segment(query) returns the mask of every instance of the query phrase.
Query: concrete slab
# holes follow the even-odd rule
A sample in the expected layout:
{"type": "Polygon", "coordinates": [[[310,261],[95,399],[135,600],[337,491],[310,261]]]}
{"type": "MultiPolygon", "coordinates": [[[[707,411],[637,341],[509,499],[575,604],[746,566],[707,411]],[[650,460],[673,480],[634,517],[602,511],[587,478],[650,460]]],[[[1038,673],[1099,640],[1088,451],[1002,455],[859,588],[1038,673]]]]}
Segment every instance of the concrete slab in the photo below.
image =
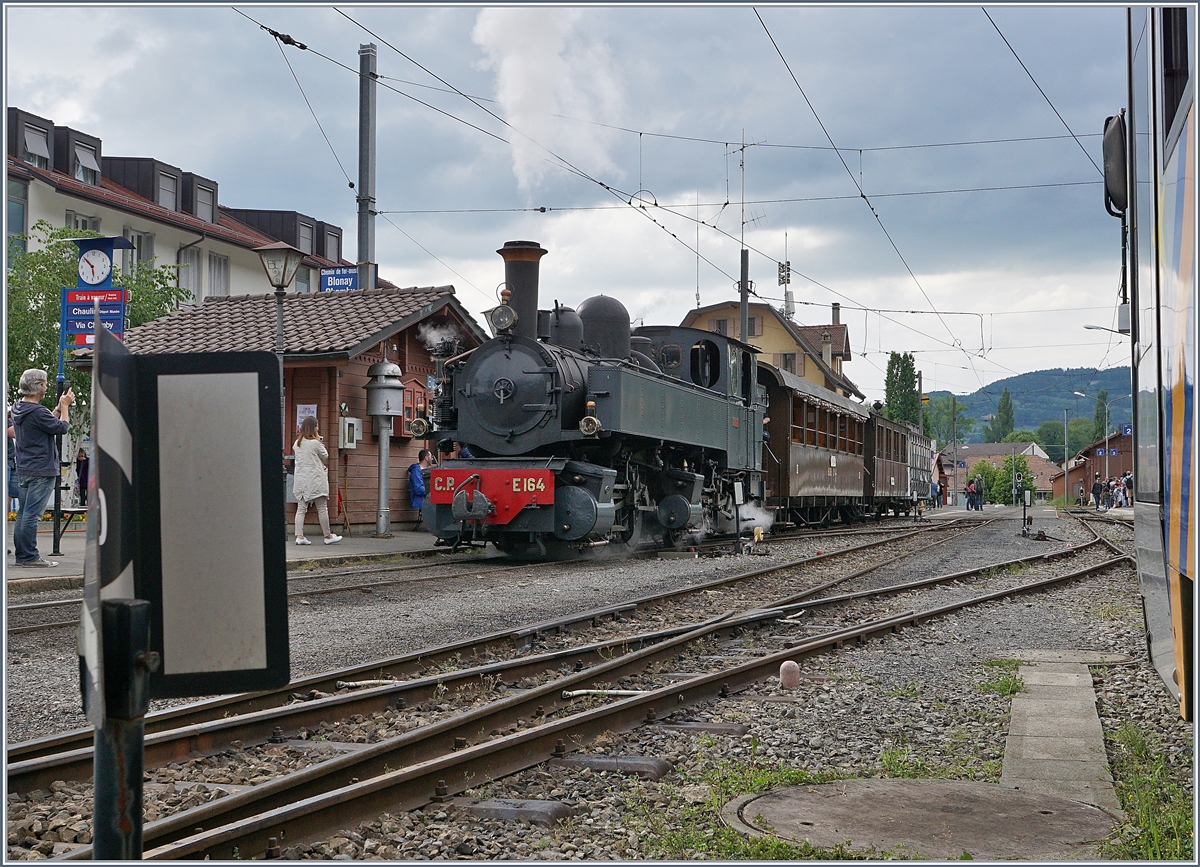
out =
{"type": "Polygon", "coordinates": [[[722,816],[731,827],[745,834],[776,837],[825,849],[845,843],[854,851],[871,850],[922,859],[958,859],[968,852],[973,859],[1073,860],[1096,858],[1098,842],[1110,832],[1114,820],[1099,808],[1063,798],[1009,789],[993,784],[960,781],[898,780],[849,780],[825,785],[791,787],[741,798],[727,805],[722,816]]]}
{"type": "Polygon", "coordinates": [[[1107,759],[1102,744],[1097,744],[1094,738],[1070,737],[1039,737],[1021,736],[1010,734],[1007,741],[1005,751],[1005,760],[1045,760],[1052,759],[1072,761],[1094,761],[1103,763],[1107,759]]]}
{"type": "Polygon", "coordinates": [[[1096,782],[1113,780],[1106,766],[1103,762],[1081,760],[1075,761],[1056,758],[1031,759],[1010,757],[1006,752],[1003,762],[1003,770],[1000,785],[1007,785],[1009,780],[1055,780],[1096,782]]]}
{"type": "Polygon", "coordinates": [[[673,765],[665,760],[651,757],[629,756],[612,756],[593,754],[572,754],[567,756],[551,759],[550,764],[579,769],[588,768],[594,771],[602,771],[636,776],[649,780],[657,780],[673,771],[673,765]]]}
{"type": "Polygon", "coordinates": [[[1022,676],[1027,690],[1042,686],[1057,687],[1070,687],[1092,691],[1093,685],[1091,675],[1086,673],[1046,670],[1039,666],[1031,667],[1027,674],[1022,676]]]}
{"type": "MultiPolygon", "coordinates": [[[[1055,722],[1058,727],[1056,734],[1052,735],[1067,738],[1102,738],[1102,730],[1098,718],[1094,721],[1086,719],[1074,719],[1066,717],[1061,717],[1055,722]]],[[[1045,717],[1013,714],[1010,719],[1009,736],[1018,735],[1028,737],[1046,737],[1045,717]]]]}
{"type": "Polygon", "coordinates": [[[571,808],[562,802],[549,800],[511,799],[487,799],[458,804],[459,808],[477,817],[512,822],[524,822],[548,827],[573,814],[571,808]]]}
{"type": "Polygon", "coordinates": [[[1104,653],[1095,651],[1063,650],[1028,649],[1014,652],[1012,657],[1022,662],[1033,664],[1044,663],[1055,663],[1093,665],[1099,666],[1106,665],[1121,665],[1134,663],[1132,657],[1124,654],[1104,653]]]}
{"type": "Polygon", "coordinates": [[[716,734],[740,737],[750,732],[749,726],[741,724],[730,723],[681,722],[683,723],[657,723],[654,728],[673,731],[688,731],[703,734],[716,734]]]}
{"type": "Polygon", "coordinates": [[[1010,728],[1003,761],[1000,785],[1023,791],[1081,800],[1123,819],[1113,786],[1088,666],[1082,662],[1070,663],[1059,661],[1020,665],[1018,673],[1029,687],[1029,691],[1013,698],[1010,716],[1010,728]]]}
{"type": "Polygon", "coordinates": [[[1023,780],[1018,790],[1031,794],[1049,795],[1066,798],[1097,807],[1109,815],[1121,819],[1125,815],[1110,783],[1098,782],[1060,780],[1055,781],[1023,780]]]}

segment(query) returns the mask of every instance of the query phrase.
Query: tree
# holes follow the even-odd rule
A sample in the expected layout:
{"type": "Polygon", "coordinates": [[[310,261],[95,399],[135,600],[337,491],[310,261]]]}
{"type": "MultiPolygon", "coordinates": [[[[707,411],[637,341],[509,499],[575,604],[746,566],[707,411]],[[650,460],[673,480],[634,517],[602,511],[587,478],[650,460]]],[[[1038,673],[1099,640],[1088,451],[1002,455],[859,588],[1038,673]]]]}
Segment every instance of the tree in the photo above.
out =
{"type": "Polygon", "coordinates": [[[998,404],[997,417],[996,415],[994,434],[999,437],[999,441],[1004,441],[1004,438],[1014,430],[1014,411],[1012,399],[1009,389],[1005,387],[998,404]]]}
{"type": "MultiPolygon", "coordinates": [[[[1004,457],[1002,467],[996,467],[984,459],[972,466],[968,473],[967,480],[982,476],[986,502],[1012,504],[1013,500],[1014,462],[1013,455],[1004,457]]],[[[1015,472],[1022,474],[1022,480],[1017,483],[1018,492],[1025,489],[1036,490],[1036,484],[1024,455],[1017,455],[1015,461],[1015,472]]]]}
{"type": "Polygon", "coordinates": [[[1009,443],[1022,443],[1033,442],[1044,448],[1036,432],[1026,429],[1015,430],[1003,438],[1000,442],[1009,443]]]}
{"type": "Polygon", "coordinates": [[[898,353],[894,351],[890,353],[885,381],[885,405],[884,414],[888,419],[916,424],[919,418],[920,407],[914,356],[910,353],[898,353]]]}
{"type": "MultiPolygon", "coordinates": [[[[61,289],[77,285],[78,247],[70,239],[100,237],[99,233],[54,227],[40,219],[21,240],[39,249],[23,251],[10,246],[7,304],[7,362],[11,394],[15,395],[20,375],[27,368],[45,369],[53,383],[58,371],[61,289]]],[[[177,286],[176,265],[158,266],[149,263],[130,270],[114,269],[112,279],[114,285],[128,289],[130,294],[127,311],[130,326],[134,327],[166,314],[191,298],[191,292],[177,286]]],[[[64,369],[67,384],[76,391],[77,403],[71,414],[73,430],[80,431],[88,428],[91,380],[90,372],[64,369]]],[[[52,383],[50,393],[52,398],[56,388],[52,383]]]]}
{"type": "Polygon", "coordinates": [[[1094,416],[1092,441],[1098,441],[1104,438],[1107,432],[1107,411],[1106,402],[1108,399],[1108,391],[1102,388],[1097,395],[1094,416]]]}
{"type": "Polygon", "coordinates": [[[975,419],[966,416],[967,407],[962,403],[957,403],[956,412],[958,419],[956,432],[952,423],[951,395],[931,397],[924,414],[925,434],[938,441],[939,448],[944,448],[951,443],[953,433],[956,437],[958,443],[963,443],[975,424],[975,419]]]}

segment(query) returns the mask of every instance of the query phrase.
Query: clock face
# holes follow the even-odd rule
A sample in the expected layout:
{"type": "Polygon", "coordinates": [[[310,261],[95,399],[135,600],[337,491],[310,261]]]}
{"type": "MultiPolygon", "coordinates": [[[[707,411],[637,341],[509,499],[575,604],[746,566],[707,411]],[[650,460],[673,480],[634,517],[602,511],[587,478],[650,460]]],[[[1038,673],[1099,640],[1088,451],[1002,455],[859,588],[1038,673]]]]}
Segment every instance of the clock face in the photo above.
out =
{"type": "Polygon", "coordinates": [[[100,284],[108,278],[111,271],[111,260],[104,250],[93,249],[85,252],[80,258],[78,268],[79,277],[85,283],[92,285],[100,284]]]}

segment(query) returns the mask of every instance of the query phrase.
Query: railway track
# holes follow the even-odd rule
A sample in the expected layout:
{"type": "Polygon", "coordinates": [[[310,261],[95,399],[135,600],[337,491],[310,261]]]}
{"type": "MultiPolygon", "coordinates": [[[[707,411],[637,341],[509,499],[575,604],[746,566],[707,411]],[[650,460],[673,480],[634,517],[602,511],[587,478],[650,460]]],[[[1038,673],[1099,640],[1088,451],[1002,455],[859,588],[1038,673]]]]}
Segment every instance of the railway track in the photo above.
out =
{"type": "MultiPolygon", "coordinates": [[[[306,570],[288,576],[289,597],[313,596],[356,591],[372,591],[386,587],[425,581],[446,580],[516,571],[563,567],[563,563],[515,563],[504,557],[455,558],[455,562],[346,567],[323,570],[306,570]],[[336,583],[321,587],[322,582],[335,581],[342,578],[359,579],[350,583],[336,583]],[[373,575],[393,576],[403,572],[405,577],[387,577],[371,580],[362,580],[373,575]],[[432,569],[458,568],[458,571],[430,573],[432,569]],[[414,575],[408,574],[419,570],[422,574],[414,575]]],[[[80,605],[82,596],[74,596],[67,599],[32,603],[10,604],[7,608],[7,633],[12,635],[75,627],[79,622],[78,618],[64,618],[62,613],[80,605]],[[34,622],[16,622],[29,619],[34,622]]],[[[815,537],[836,538],[855,536],[894,535],[906,528],[893,526],[885,528],[870,528],[833,531],[796,531],[768,537],[771,543],[815,537]]],[[[734,541],[729,536],[703,542],[697,547],[703,551],[714,551],[729,547],[734,541]]],[[[604,562],[600,560],[577,561],[584,566],[604,562]]],[[[638,556],[652,556],[658,552],[650,550],[638,556]]],[[[932,525],[931,529],[947,525],[932,525]]]]}
{"type": "MultiPolygon", "coordinates": [[[[780,575],[814,564],[832,562],[849,555],[882,547],[893,541],[908,539],[933,528],[924,528],[907,533],[711,580],[682,589],[652,594],[612,605],[542,621],[407,654],[297,680],[278,690],[217,698],[150,714],[145,719],[146,735],[284,706],[314,695],[335,693],[339,682],[358,682],[364,680],[396,680],[441,670],[459,660],[486,658],[518,648],[528,648],[551,635],[568,635],[576,629],[594,630],[605,622],[622,624],[627,618],[680,597],[706,598],[706,594],[752,579],[780,575]]],[[[87,750],[90,763],[91,729],[79,730],[13,745],[7,749],[10,789],[23,790],[30,788],[22,776],[22,762],[51,755],[87,750]]]]}
{"type": "MultiPolygon", "coordinates": [[[[284,846],[354,824],[351,814],[369,802],[377,809],[409,809],[436,797],[439,780],[449,780],[447,792],[464,789],[456,781],[500,776],[558,754],[564,760],[569,747],[606,729],[627,728],[644,720],[647,710],[663,715],[674,708],[777,672],[780,654],[794,659],[1001,596],[1032,590],[1113,565],[1122,558],[1108,558],[1082,569],[982,595],[968,602],[920,612],[906,609],[813,637],[802,634],[807,626],[796,619],[818,608],[913,592],[921,588],[1003,570],[1014,563],[1046,561],[1112,545],[1099,537],[1085,544],[1037,556],[904,584],[816,599],[817,595],[873,571],[882,563],[770,600],[765,604],[683,626],[602,641],[366,689],[355,695],[336,696],[298,711],[312,720],[348,711],[359,714],[381,707],[419,706],[446,689],[470,694],[470,687],[528,677],[540,669],[555,672],[548,680],[512,695],[434,720],[421,728],[240,792],[146,826],[147,857],[228,857],[269,850],[271,835],[284,846]],[[579,699],[562,694],[598,689],[697,654],[688,648],[709,647],[739,631],[787,623],[783,649],[730,667],[724,658],[698,667],[716,669],[675,675],[682,679],[579,713],[571,712],[579,699]]],[[[237,723],[285,740],[284,726],[270,727],[285,718],[269,713],[237,723]]],[[[175,741],[197,748],[211,732],[198,727],[175,741]]],[[[742,573],[743,581],[774,569],[742,573]]],[[[68,857],[87,857],[86,848],[68,857]]],[[[16,787],[10,767],[10,790],[16,787]]]]}
{"type": "MultiPolygon", "coordinates": [[[[322,837],[386,811],[410,810],[467,789],[473,780],[498,777],[546,761],[570,762],[577,746],[604,732],[657,722],[680,707],[739,690],[778,671],[781,661],[798,659],[899,629],[976,604],[1043,588],[1112,566],[1125,558],[1104,555],[1084,568],[1007,586],[952,603],[918,611],[907,607],[913,586],[964,579],[968,574],[1004,570],[1009,562],[904,585],[819,600],[810,598],[828,588],[818,587],[763,608],[725,614],[585,671],[557,678],[516,696],[447,717],[424,728],[270,782],[147,827],[147,858],[247,857],[322,837]],[[809,607],[841,604],[846,598],[904,594],[898,610],[813,637],[786,630],[788,646],[774,652],[752,651],[738,659],[712,654],[721,640],[743,641],[748,630],[787,623],[809,607]],[[579,693],[631,680],[639,687],[632,695],[584,697],[604,704],[579,710],[579,693]],[[515,716],[516,722],[503,729],[498,724],[515,716]]],[[[1107,545],[1102,539],[1050,554],[1067,556],[1107,545]]],[[[68,857],[86,857],[83,850],[68,857]]]]}

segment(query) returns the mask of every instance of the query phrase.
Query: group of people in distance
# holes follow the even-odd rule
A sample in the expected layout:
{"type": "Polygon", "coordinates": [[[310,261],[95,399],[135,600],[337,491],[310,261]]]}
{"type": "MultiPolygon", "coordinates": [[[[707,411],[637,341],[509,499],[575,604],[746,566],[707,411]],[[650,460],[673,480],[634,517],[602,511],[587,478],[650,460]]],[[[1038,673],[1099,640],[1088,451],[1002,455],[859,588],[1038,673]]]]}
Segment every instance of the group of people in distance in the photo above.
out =
{"type": "MultiPolygon", "coordinates": [[[[1091,489],[1092,504],[1096,510],[1116,507],[1128,507],[1132,501],[1132,487],[1133,483],[1132,472],[1128,472],[1123,476],[1111,477],[1103,481],[1100,473],[1096,473],[1091,489]]],[[[1079,505],[1084,506],[1088,505],[1083,485],[1080,485],[1079,505]]]]}
{"type": "Polygon", "coordinates": [[[982,478],[977,476],[969,481],[965,489],[967,509],[983,511],[985,491],[982,478]]]}

